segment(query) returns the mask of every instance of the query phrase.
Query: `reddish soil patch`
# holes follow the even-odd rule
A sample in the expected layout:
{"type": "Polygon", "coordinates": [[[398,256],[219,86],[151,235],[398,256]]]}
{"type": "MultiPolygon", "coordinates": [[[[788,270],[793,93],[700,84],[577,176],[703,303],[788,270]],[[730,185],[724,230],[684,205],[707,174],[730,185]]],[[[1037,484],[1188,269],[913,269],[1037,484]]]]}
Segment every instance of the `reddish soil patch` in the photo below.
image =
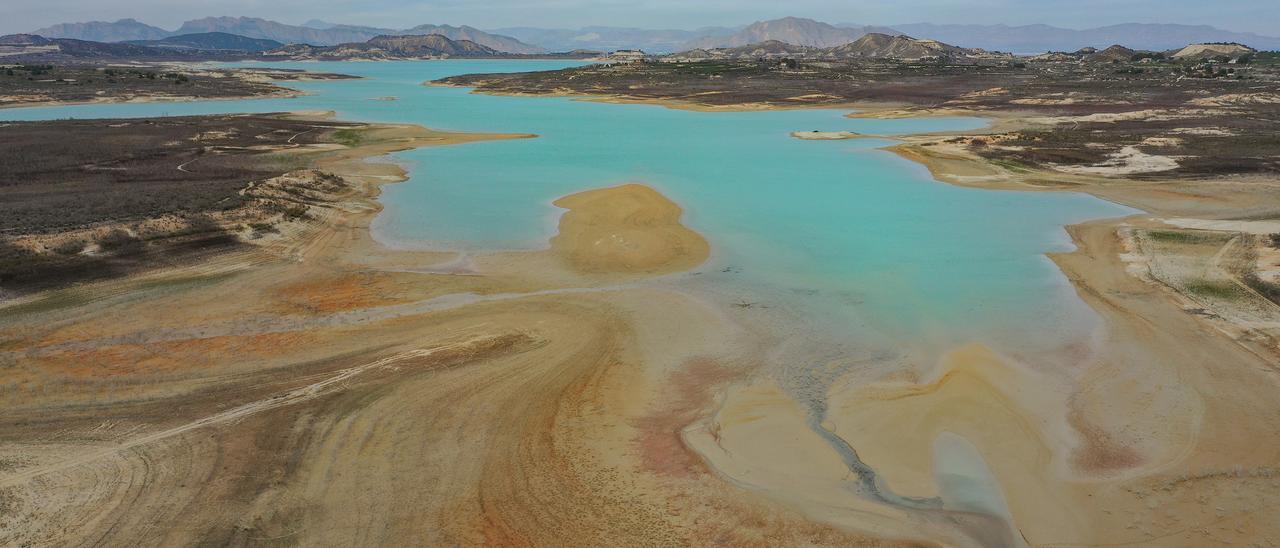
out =
{"type": "Polygon", "coordinates": [[[660,475],[672,477],[690,477],[705,472],[705,466],[684,444],[681,431],[700,417],[707,405],[711,402],[715,388],[737,377],[736,373],[710,358],[700,357],[687,360],[681,368],[671,373],[664,386],[668,389],[668,398],[648,415],[636,421],[635,425],[640,431],[634,442],[644,467],[660,475]]]}
{"type": "Polygon", "coordinates": [[[390,274],[371,273],[355,273],[337,277],[303,281],[285,286],[279,289],[276,294],[281,306],[291,312],[331,313],[339,311],[395,304],[405,300],[392,297],[400,293],[397,282],[390,274]]]}
{"type": "Polygon", "coordinates": [[[83,379],[170,373],[188,370],[202,370],[225,364],[225,356],[235,356],[244,361],[275,358],[285,355],[294,350],[310,347],[322,339],[317,334],[305,332],[286,332],[243,336],[224,336],[155,343],[130,343],[106,346],[89,350],[63,352],[38,359],[42,369],[63,376],[83,379]]]}
{"type": "Polygon", "coordinates": [[[1083,446],[1074,452],[1071,459],[1074,466],[1085,471],[1097,473],[1112,472],[1136,466],[1143,460],[1140,454],[1116,440],[1109,432],[1090,422],[1073,405],[1068,417],[1069,424],[1079,432],[1084,442],[1083,446]]]}

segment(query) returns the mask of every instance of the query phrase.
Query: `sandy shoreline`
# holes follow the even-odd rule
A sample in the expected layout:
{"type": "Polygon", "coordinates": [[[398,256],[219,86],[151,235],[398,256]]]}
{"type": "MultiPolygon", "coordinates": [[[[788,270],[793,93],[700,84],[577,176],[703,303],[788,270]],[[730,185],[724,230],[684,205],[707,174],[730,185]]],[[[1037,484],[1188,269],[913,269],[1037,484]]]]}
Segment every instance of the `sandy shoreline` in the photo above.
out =
{"type": "Polygon", "coordinates": [[[249,96],[227,97],[160,96],[136,97],[105,97],[89,101],[40,101],[5,103],[0,105],[0,110],[9,109],[112,104],[145,103],[178,103],[216,101],[231,101],[269,99],[294,98],[308,95],[306,92],[284,88],[283,90],[266,94],[261,94],[249,96]]]}
{"type": "Polygon", "coordinates": [[[706,239],[679,224],[682,209],[645,185],[627,185],[566,196],[558,235],[547,250],[479,256],[465,275],[410,271],[453,261],[454,253],[389,250],[373,242],[367,227],[378,211],[378,187],[405,179],[400,166],[364,159],[419,146],[451,146],[527,135],[472,135],[383,125],[370,127],[361,146],[300,151],[312,166],[354,182],[352,194],[315,212],[310,224],[282,228],[279,238],[198,264],[64,290],[14,304],[29,312],[0,323],[0,359],[14,366],[0,384],[6,441],[0,444],[0,484],[10,521],[0,543],[79,543],[111,536],[112,542],[162,538],[166,544],[233,543],[284,537],[305,544],[426,543],[435,544],[659,544],[754,543],[766,538],[794,543],[848,545],[870,541],[862,535],[808,520],[785,506],[725,484],[685,451],[678,429],[699,418],[719,387],[755,366],[753,338],[704,304],[680,292],[631,282],[695,267],[708,256],[706,239]]]}
{"type": "MultiPolygon", "coordinates": [[[[832,387],[829,412],[819,428],[773,380],[754,378],[766,341],[685,293],[633,282],[687,271],[707,260],[707,240],[680,224],[681,207],[643,184],[597,189],[562,197],[559,231],[546,250],[478,255],[454,269],[455,252],[390,250],[375,243],[367,228],[379,210],[378,187],[406,178],[400,166],[363,160],[419,146],[448,146],[528,135],[469,135],[383,125],[358,149],[317,151],[316,166],[359,182],[359,189],[317,220],[258,250],[205,265],[89,287],[69,306],[54,299],[31,321],[0,324],[3,353],[23,357],[22,379],[6,378],[15,441],[0,445],[0,485],[18,514],[10,541],[90,541],[107,528],[155,532],[155,522],[172,523],[160,534],[171,543],[286,537],[306,543],[562,544],[567,537],[581,543],[800,543],[840,545],[940,539],[953,544],[1233,543],[1280,535],[1265,509],[1280,502],[1273,488],[1280,433],[1272,424],[1275,348],[1226,322],[1191,313],[1174,288],[1134,275],[1135,233],[1161,228],[1160,217],[1204,220],[1256,205],[1265,192],[1182,183],[1162,185],[1084,175],[1012,172],[931,136],[912,136],[887,149],[926,166],[940,182],[990,189],[1081,191],[1152,214],[1067,227],[1078,250],[1051,257],[1105,324],[1096,353],[1082,353],[1079,369],[1048,375],[977,345],[954,349],[929,377],[832,387]],[[853,491],[859,480],[822,432],[844,439],[876,474],[881,499],[853,491]],[[940,460],[937,445],[955,435],[973,447],[977,463],[940,460]],[[984,496],[975,499],[948,486],[958,478],[984,496]],[[51,425],[71,434],[55,439],[42,435],[51,425]],[[39,395],[21,386],[54,385],[39,395]],[[229,501],[224,508],[204,508],[208,500],[229,501]],[[93,459],[68,459],[90,447],[93,459]]],[[[759,110],[774,106],[711,107],[672,101],[572,96],[585,101],[655,104],[698,111],[759,110]]],[[[861,108],[857,116],[900,117],[914,112],[894,105],[805,105],[783,108],[861,108]]],[[[947,110],[920,114],[985,116],[990,113],[947,110]]],[[[1007,115],[992,125],[1014,128],[1023,121],[1007,115]]]]}
{"type": "Polygon", "coordinates": [[[784,110],[840,110],[851,111],[845,117],[860,118],[894,119],[930,117],[976,117],[989,121],[990,125],[983,131],[1003,131],[1009,128],[1026,127],[1034,125],[1026,119],[1036,116],[1030,112],[978,110],[953,107],[922,107],[906,102],[849,101],[798,103],[745,103],[713,104],[684,99],[670,99],[606,93],[590,94],[569,90],[546,93],[526,93],[507,91],[492,91],[477,89],[471,86],[432,82],[424,82],[424,86],[452,87],[470,89],[470,93],[482,95],[521,97],[552,97],[567,98],[580,101],[613,104],[638,104],[660,106],[673,109],[700,112],[746,112],[784,110]]]}
{"type": "MultiPolygon", "coordinates": [[[[1276,536],[1275,526],[1246,508],[1219,502],[1214,516],[1207,515],[1207,500],[1223,501],[1227,490],[1267,499],[1267,482],[1248,479],[1272,474],[1266,459],[1280,451],[1278,444],[1243,442],[1275,439],[1276,426],[1262,418],[1277,409],[1267,395],[1275,390],[1274,368],[1280,356],[1274,336],[1279,326],[1236,321],[1238,302],[1209,303],[1147,272],[1146,262],[1134,263],[1136,237],[1174,227],[1249,233],[1269,224],[1225,221],[1251,209],[1265,211],[1276,207],[1280,182],[1261,179],[1157,182],[1032,170],[1013,171],[949,143],[946,136],[909,136],[887,150],[924,165],[939,182],[984,189],[1082,192],[1149,213],[1125,218],[1096,220],[1066,228],[1078,250],[1050,255],[1086,303],[1103,317],[1106,327],[1098,353],[1082,361],[1083,368],[1076,378],[1011,381],[1011,373],[985,374],[988,393],[976,400],[1022,399],[965,411],[975,393],[950,403],[940,397],[948,385],[959,385],[963,366],[1006,363],[1002,357],[981,355],[941,367],[936,385],[895,387],[910,395],[850,394],[848,417],[859,418],[840,429],[879,431],[858,445],[884,454],[867,458],[882,463],[881,474],[900,474],[904,484],[928,485],[927,462],[905,463],[902,456],[924,454],[939,432],[960,433],[978,445],[999,482],[1022,534],[1029,544],[1147,542],[1158,539],[1229,544],[1276,536]],[[1188,477],[1204,478],[1198,488],[1156,494],[1151,486],[1188,477]],[[864,406],[883,401],[897,406],[878,419],[864,406]],[[953,416],[935,421],[911,419],[932,409],[953,416]],[[1021,437],[989,439],[993,431],[1021,431],[1021,437]],[[1160,517],[1150,516],[1154,496],[1167,511],[1160,517]],[[893,448],[917,437],[918,449],[893,448]],[[1054,386],[1048,393],[1028,398],[1028,394],[1054,386]],[[1002,420],[1013,420],[1007,427],[992,428],[1002,420]],[[1241,471],[1223,476],[1221,471],[1234,467],[1241,471]],[[907,465],[899,473],[889,466],[907,465]]],[[[1184,250],[1174,249],[1153,260],[1182,262],[1184,250]]],[[[1000,119],[1001,132],[1024,125],[1017,116],[1000,119]]]]}
{"type": "MultiPolygon", "coordinates": [[[[767,110],[832,109],[841,110],[850,110],[859,108],[859,103],[835,103],[784,105],[769,103],[741,103],[718,105],[675,99],[650,98],[611,94],[587,94],[571,91],[560,91],[549,93],[531,93],[484,91],[475,89],[471,86],[464,86],[433,82],[423,82],[424,86],[453,87],[471,89],[470,93],[485,95],[523,97],[552,97],[567,98],[580,101],[614,104],[639,104],[661,106],[678,110],[686,110],[700,112],[745,112],[767,110]]],[[[900,108],[906,105],[876,105],[885,109],[900,108]]]]}
{"type": "MultiPolygon", "coordinates": [[[[161,67],[182,71],[187,74],[206,75],[210,72],[222,74],[221,78],[236,78],[243,81],[266,85],[272,88],[269,92],[232,96],[219,96],[209,97],[174,95],[146,95],[128,94],[117,96],[102,96],[89,100],[76,101],[72,100],[57,100],[17,101],[0,103],[0,110],[7,109],[131,103],[219,101],[292,98],[306,96],[310,93],[280,85],[283,81],[319,81],[337,79],[360,79],[357,77],[325,73],[271,71],[271,69],[220,69],[210,70],[206,63],[161,63],[161,67]]],[[[8,99],[31,96],[3,96],[8,99]]]]}
{"type": "MultiPolygon", "coordinates": [[[[934,373],[934,381],[837,388],[830,396],[835,409],[826,426],[850,443],[889,484],[905,496],[946,496],[931,473],[930,448],[943,432],[960,434],[977,448],[1008,505],[991,502],[983,507],[997,515],[1007,514],[1012,536],[993,544],[1088,544],[1163,541],[1230,543],[1280,536],[1280,531],[1249,504],[1228,503],[1231,492],[1271,501],[1270,478],[1279,472],[1267,462],[1280,452],[1275,424],[1265,418],[1278,408],[1267,397],[1277,388],[1272,372],[1280,356],[1280,322],[1247,320],[1243,302],[1205,300],[1142,270],[1133,258],[1138,236],[1171,227],[1230,234],[1260,235],[1272,226],[1265,221],[1233,222],[1243,214],[1270,215],[1279,209],[1280,182],[1258,178],[1164,182],[1041,170],[1013,171],[945,141],[955,135],[975,135],[1037,126],[1021,114],[949,109],[922,110],[889,105],[813,105],[817,108],[861,108],[856,117],[979,116],[993,121],[985,130],[906,136],[888,150],[926,167],[937,180],[962,186],[995,190],[1074,191],[1145,211],[1146,215],[1102,220],[1066,227],[1078,251],[1051,255],[1083,300],[1102,316],[1106,326],[1095,354],[1081,356],[1079,371],[1048,378],[985,348],[960,349],[934,373]],[[1159,487],[1195,480],[1197,489],[1170,490],[1159,487]],[[1153,503],[1169,511],[1153,513],[1153,503]]],[[[794,434],[806,428],[793,403],[766,380],[733,387],[713,417],[686,430],[687,443],[730,481],[761,490],[822,520],[889,536],[910,534],[900,526],[933,527],[874,503],[858,508],[840,493],[849,471],[818,436],[803,443],[794,434]],[[797,455],[808,456],[797,468],[797,455]]],[[[698,111],[759,110],[770,106],[711,107],[679,101],[594,96],[584,100],[653,104],[698,111]]],[[[973,537],[961,530],[934,529],[926,536],[964,543],[973,537]]],[[[1175,250],[1161,261],[1181,261],[1183,251],[1175,250]]],[[[979,530],[1000,530],[989,524],[979,530]]]]}

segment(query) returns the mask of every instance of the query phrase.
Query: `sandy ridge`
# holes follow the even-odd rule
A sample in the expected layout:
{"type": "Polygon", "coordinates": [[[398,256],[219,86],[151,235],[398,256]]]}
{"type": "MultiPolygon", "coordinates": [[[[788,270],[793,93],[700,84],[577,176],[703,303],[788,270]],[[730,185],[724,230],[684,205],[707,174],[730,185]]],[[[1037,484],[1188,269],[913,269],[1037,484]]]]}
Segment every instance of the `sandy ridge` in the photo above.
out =
{"type": "Polygon", "coordinates": [[[1,377],[0,397],[21,399],[23,406],[0,425],[11,437],[0,446],[10,518],[0,543],[129,545],[135,542],[245,544],[275,539],[306,544],[396,543],[538,545],[758,543],[765,538],[819,546],[873,543],[865,536],[814,523],[785,507],[726,485],[690,459],[676,431],[697,416],[687,409],[667,419],[668,391],[673,378],[690,394],[704,394],[753,362],[720,362],[741,331],[689,296],[651,284],[620,284],[696,268],[710,252],[704,238],[679,224],[681,209],[648,186],[626,185],[562,198],[561,236],[545,251],[476,257],[465,274],[418,272],[457,260],[449,251],[398,251],[379,247],[367,233],[380,185],[404,180],[401,167],[364,159],[407,148],[530,136],[450,134],[409,126],[370,126],[360,147],[295,149],[315,167],[343,176],[354,185],[349,195],[248,251],[175,270],[75,289],[76,299],[46,301],[39,314],[0,324],[0,338],[19,366],[1,377]],[[708,363],[715,375],[685,374],[686,368],[708,363]],[[138,337],[152,332],[170,334],[158,341],[138,337]]]}

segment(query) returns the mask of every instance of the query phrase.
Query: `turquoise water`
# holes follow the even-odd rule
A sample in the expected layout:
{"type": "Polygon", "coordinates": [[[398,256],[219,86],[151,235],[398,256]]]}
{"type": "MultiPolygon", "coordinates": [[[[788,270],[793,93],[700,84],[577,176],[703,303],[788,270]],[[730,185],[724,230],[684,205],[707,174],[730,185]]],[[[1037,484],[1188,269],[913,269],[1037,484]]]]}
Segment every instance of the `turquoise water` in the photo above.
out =
{"type": "Polygon", "coordinates": [[[1071,249],[1062,226],[1087,219],[1127,214],[1133,211],[1080,194],[1028,193],[966,189],[934,182],[922,167],[876,149],[888,143],[880,140],[802,141],[789,137],[790,131],[841,130],[887,135],[979,127],[977,119],[858,120],[845,118],[839,109],[705,114],[645,105],[614,105],[555,98],[498,97],[470,94],[462,89],[421,86],[422,82],[453,74],[557,68],[569,63],[546,61],[431,61],[374,63],[282,63],[272,65],[364,75],[366,80],[289,83],[313,95],[290,99],[74,106],[0,111],[0,119],[120,117],[299,110],[335,110],[341,119],[415,123],[438,129],[539,134],[540,138],[422,149],[395,155],[412,168],[409,182],[384,188],[385,211],[374,223],[376,237],[389,244],[486,250],[541,247],[553,233],[557,211],[549,202],[570,192],[633,181],[652,185],[687,209],[686,221],[710,239],[716,254],[702,272],[737,284],[746,299],[768,303],[787,298],[819,310],[835,332],[872,330],[895,341],[942,347],[976,340],[1008,348],[1012,343],[1050,346],[1086,336],[1092,316],[1044,253],[1071,249]],[[383,96],[398,96],[398,101],[371,100],[383,96]]]}

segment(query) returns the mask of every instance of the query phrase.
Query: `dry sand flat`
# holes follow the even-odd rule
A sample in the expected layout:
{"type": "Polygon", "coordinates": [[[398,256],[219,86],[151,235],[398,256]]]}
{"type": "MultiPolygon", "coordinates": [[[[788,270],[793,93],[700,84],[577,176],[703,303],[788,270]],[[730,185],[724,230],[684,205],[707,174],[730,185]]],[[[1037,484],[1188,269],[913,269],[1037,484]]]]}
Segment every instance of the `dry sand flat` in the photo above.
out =
{"type": "Polygon", "coordinates": [[[467,276],[410,271],[455,260],[453,254],[389,251],[372,243],[366,227],[377,210],[377,186],[404,177],[398,166],[363,162],[365,157],[414,146],[456,144],[504,136],[457,135],[404,127],[373,128],[359,149],[301,151],[312,164],[347,177],[357,189],[304,226],[289,227],[251,251],[220,256],[209,262],[55,292],[7,305],[0,327],[0,395],[7,409],[0,421],[0,545],[191,545],[195,544],[420,545],[878,545],[894,543],[810,521],[788,507],[723,482],[685,449],[678,432],[706,412],[719,388],[755,365],[756,338],[701,303],[671,290],[612,284],[694,267],[707,257],[706,240],[679,224],[680,208],[646,186],[630,185],[566,197],[560,235],[549,250],[494,258],[492,275],[481,260],[467,276]],[[547,276],[519,270],[534,266],[553,269],[547,276]]]}
{"type": "MultiPolygon", "coordinates": [[[[1148,216],[1085,223],[1069,230],[1079,250],[1051,257],[1104,321],[1096,347],[1076,357],[1077,366],[1049,373],[975,346],[958,349],[922,381],[893,378],[870,385],[839,385],[829,394],[827,419],[815,429],[803,409],[771,379],[749,379],[728,388],[715,412],[686,430],[685,439],[725,479],[801,510],[810,519],[877,534],[976,545],[1092,546],[1097,545],[1190,546],[1280,544],[1280,521],[1275,519],[1280,487],[1277,387],[1280,346],[1275,329],[1239,320],[1250,315],[1242,299],[1205,300],[1161,279],[1160,265],[1185,262],[1178,247],[1141,250],[1135,233],[1171,227],[1236,231],[1223,241],[1254,237],[1280,215],[1280,181],[1265,175],[1161,179],[1160,172],[1173,166],[1167,158],[1129,155],[1075,174],[986,161],[949,136],[917,136],[891,150],[927,166],[939,181],[976,188],[1083,192],[1147,211],[1148,216]],[[885,486],[902,494],[932,497],[955,512],[938,512],[912,501],[874,503],[855,492],[865,487],[822,429],[851,444],[885,486]],[[1002,520],[1010,535],[988,536],[1003,524],[973,520],[977,513],[1002,520]],[[956,485],[967,485],[973,493],[957,497],[956,485]]],[[[1017,113],[873,105],[854,116],[893,117],[937,114],[992,116],[994,126],[974,134],[998,133],[1065,123],[1157,118],[1174,120],[1195,114],[1194,110],[1140,111],[1060,119],[1017,113]]],[[[648,98],[602,96],[605,101],[658,103],[677,108],[718,110],[770,108],[760,102],[714,107],[648,98]]],[[[1256,263],[1270,269],[1271,251],[1237,245],[1221,249],[1255,251],[1258,257],[1238,257],[1230,264],[1256,263]]],[[[1171,134],[1222,134],[1219,129],[1186,127],[1171,134]]],[[[1069,97],[1049,102],[1066,106],[1090,99],[1069,97]]]]}
{"type": "Polygon", "coordinates": [[[1208,318],[1187,312],[1176,293],[1129,273],[1120,256],[1129,253],[1116,231],[1121,221],[1109,220],[1071,228],[1080,250],[1052,257],[1078,288],[1080,295],[1104,317],[1106,327],[1095,355],[1083,357],[1079,368],[1047,377],[978,346],[956,349],[926,381],[837,386],[829,393],[827,419],[820,425],[854,447],[886,491],[901,497],[941,499],[941,511],[928,505],[874,504],[855,494],[859,477],[840,462],[836,449],[811,431],[796,403],[766,381],[732,389],[714,417],[685,433],[689,443],[728,479],[794,505],[813,519],[891,536],[918,536],[960,545],[1016,545],[1022,542],[1035,546],[1135,544],[1192,546],[1270,543],[1280,539],[1280,529],[1273,518],[1280,478],[1278,437],[1274,343],[1231,335],[1208,318]],[[937,446],[950,436],[971,444],[978,460],[957,463],[937,446]],[[980,508],[985,516],[1007,517],[1008,536],[990,536],[1002,526],[959,513],[967,506],[980,508]],[[965,489],[948,497],[948,468],[980,471],[960,476],[965,489]]]}
{"type": "MultiPolygon", "coordinates": [[[[1056,384],[1039,382],[988,383],[990,394],[950,401],[944,396],[955,383],[955,365],[943,364],[936,382],[915,387],[854,390],[839,396],[849,417],[841,431],[864,439],[867,461],[882,463],[885,479],[924,493],[932,486],[925,463],[902,464],[920,452],[939,431],[958,432],[978,447],[1000,483],[1021,533],[1034,545],[1087,544],[1220,545],[1279,542],[1280,531],[1275,524],[1277,438],[1276,365],[1280,360],[1273,329],[1255,320],[1260,308],[1277,309],[1264,299],[1207,300],[1169,282],[1166,264],[1214,264],[1231,248],[1220,244],[1264,231],[1270,221],[1218,221],[1243,215],[1273,216],[1277,209],[1276,181],[1256,178],[1189,181],[1132,180],[1011,170],[979,159],[964,149],[929,137],[892,150],[924,164],[943,182],[983,188],[1083,191],[1162,216],[1099,221],[1069,228],[1079,251],[1052,256],[1083,297],[1107,321],[1097,355],[1085,360],[1058,397],[1025,398],[1028,390],[1056,384]],[[1135,235],[1152,231],[1181,245],[1146,246],[1147,259],[1135,264],[1135,235]],[[1067,439],[1059,425],[1044,418],[1057,415],[1070,422],[1067,439]],[[1168,233],[1168,225],[1219,232],[1168,233]],[[884,417],[871,429],[862,421],[872,415],[884,417]],[[888,389],[909,391],[888,399],[881,394],[888,389]],[[1008,400],[1022,394],[1018,405],[998,404],[1008,400]],[[913,443],[918,447],[896,451],[890,448],[913,443]],[[1212,251],[1198,249],[1216,237],[1212,251]],[[993,432],[1003,432],[1004,440],[991,438],[993,432]],[[890,426],[905,419],[913,425],[890,426]],[[1007,435],[1020,429],[1028,435],[1007,435]]],[[[1211,267],[1195,267],[1195,277],[1213,272],[1211,267]]]]}
{"type": "MultiPolygon", "coordinates": [[[[835,386],[828,396],[826,418],[820,426],[853,447],[885,491],[898,496],[937,501],[945,511],[972,507],[1006,522],[1009,536],[989,536],[1001,526],[917,504],[873,503],[852,494],[861,478],[840,462],[838,449],[814,433],[798,405],[767,380],[731,388],[717,414],[685,432],[689,444],[726,478],[792,504],[816,520],[887,535],[927,538],[957,544],[1000,545],[1226,545],[1280,542],[1280,528],[1273,519],[1280,479],[1276,392],[1280,352],[1273,324],[1256,319],[1278,308],[1264,298],[1203,299],[1181,293],[1184,289],[1140,271],[1161,261],[1133,265],[1135,225],[1149,231],[1168,226],[1221,231],[1258,238],[1270,233],[1271,221],[1224,221],[1246,215],[1267,219],[1280,211],[1276,181],[1256,177],[1210,180],[1129,180],[1123,170],[1073,174],[1011,169],[982,159],[939,136],[911,138],[891,150],[926,165],[938,179],[954,184],[993,189],[1082,191],[1166,217],[1098,221],[1069,229],[1080,250],[1053,256],[1084,298],[1106,320],[1096,351],[1078,357],[1079,367],[1046,375],[977,346],[956,349],[925,381],[835,386]],[[958,440],[970,446],[977,458],[958,463],[941,448],[958,440]],[[969,491],[955,493],[957,481],[969,491]]],[[[1242,261],[1268,262],[1227,245],[1215,253],[1241,255],[1223,275],[1233,275],[1242,261]]],[[[1008,119],[1002,125],[1018,128],[1024,121],[1008,119]]],[[[1156,254],[1188,251],[1162,248],[1156,254]]]]}
{"type": "MultiPolygon", "coordinates": [[[[1100,221],[1071,228],[1079,250],[1052,257],[1105,322],[1097,349],[1067,371],[1045,372],[974,345],[956,349],[928,375],[833,386],[821,425],[773,379],[757,374],[770,339],[662,282],[705,261],[707,241],[680,223],[681,208],[647,186],[627,185],[566,196],[558,234],[543,251],[459,257],[452,253],[396,251],[378,247],[367,234],[379,185],[403,179],[400,167],[363,159],[403,148],[530,136],[449,134],[408,127],[379,127],[357,148],[297,150],[314,165],[358,183],[350,195],[255,249],[192,266],[45,294],[0,308],[0,419],[0,544],[69,545],[275,544],[578,545],[858,545],[909,544],[1072,546],[1114,544],[1196,546],[1279,542],[1280,453],[1274,345],[1188,309],[1179,293],[1140,275],[1130,232],[1164,226],[1148,218],[1100,221]],[[829,436],[849,445],[874,477],[859,472],[829,436]]],[[[941,180],[981,187],[1085,191],[1175,218],[1183,228],[1244,229],[1191,223],[1230,211],[1274,212],[1274,184],[1155,182],[1063,174],[1015,173],[939,144],[898,149],[927,163],[941,180]]]]}
{"type": "Polygon", "coordinates": [[[848,131],[820,131],[814,130],[809,132],[798,131],[790,133],[792,137],[803,140],[842,140],[855,139],[865,137],[864,135],[848,131]]]}
{"type": "Polygon", "coordinates": [[[653,274],[684,271],[703,263],[709,255],[709,245],[703,237],[680,224],[681,208],[651,188],[636,184],[584,192],[558,199],[554,204],[568,210],[561,218],[558,234],[551,240],[551,250],[574,270],[590,273],[640,273],[653,274]]]}

